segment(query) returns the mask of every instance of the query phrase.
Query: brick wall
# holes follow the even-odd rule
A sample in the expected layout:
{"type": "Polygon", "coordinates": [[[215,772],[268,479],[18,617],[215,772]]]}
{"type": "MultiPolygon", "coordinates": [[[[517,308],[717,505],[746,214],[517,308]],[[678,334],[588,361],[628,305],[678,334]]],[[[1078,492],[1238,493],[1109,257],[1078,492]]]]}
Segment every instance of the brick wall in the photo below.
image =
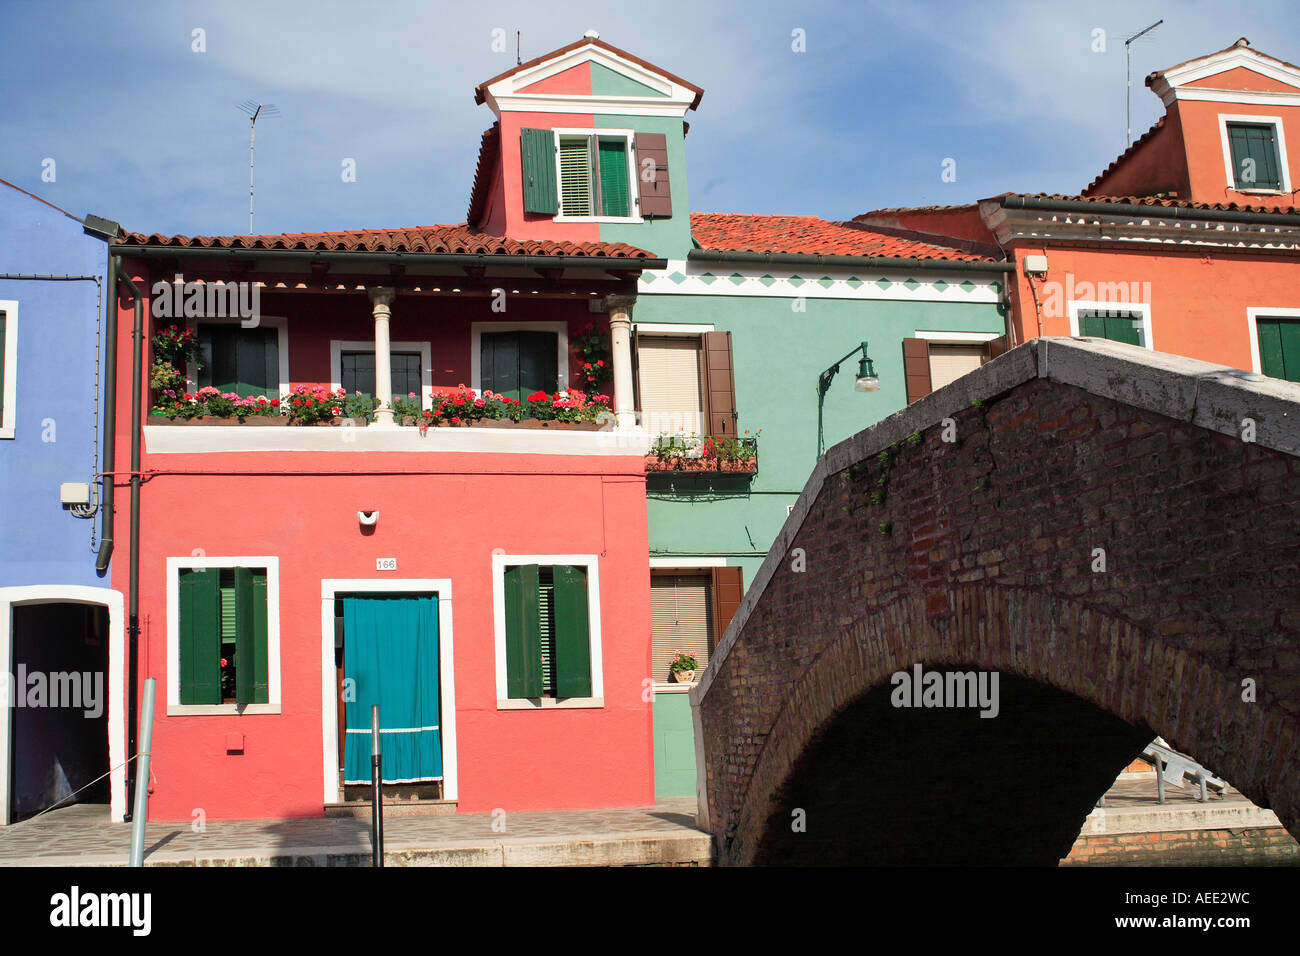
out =
{"type": "MultiPolygon", "coordinates": [[[[957,443],[944,443],[936,421],[913,440],[887,444],[890,420],[850,444],[860,460],[825,480],[790,545],[805,552],[806,571],[796,572],[789,554],[772,574],[699,697],[710,826],[720,838],[722,862],[753,862],[792,785],[812,791],[818,782],[796,779],[801,755],[830,731],[836,715],[913,663],[970,665],[1018,674],[1069,692],[1153,738],[1157,734],[1221,774],[1261,806],[1272,807],[1294,833],[1300,816],[1300,780],[1295,761],[1300,735],[1300,459],[1047,378],[1030,378],[1000,394],[954,412],[957,443]],[[1241,700],[1244,678],[1255,680],[1255,702],[1241,700]],[[1105,549],[1106,571],[1093,572],[1094,548],[1105,549]]],[[[1136,750],[1094,755],[1089,775],[1111,779],[1136,756],[1136,750]]],[[[909,710],[892,711],[896,733],[908,733],[909,710]]],[[[852,853],[853,836],[841,834],[844,855],[852,853]]],[[[869,796],[863,794],[860,813],[870,818],[869,796]]]]}
{"type": "Polygon", "coordinates": [[[1089,835],[1081,836],[1061,864],[1068,866],[1094,865],[1113,866],[1296,865],[1300,865],[1300,845],[1284,828],[1268,828],[1218,829],[1127,834],[1089,835]]]}

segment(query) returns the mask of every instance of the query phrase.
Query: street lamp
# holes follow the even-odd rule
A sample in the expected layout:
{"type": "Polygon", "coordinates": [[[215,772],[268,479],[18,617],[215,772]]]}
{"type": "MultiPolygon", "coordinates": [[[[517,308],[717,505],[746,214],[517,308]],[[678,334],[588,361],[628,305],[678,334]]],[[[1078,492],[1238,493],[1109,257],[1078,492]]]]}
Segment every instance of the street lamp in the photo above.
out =
{"type": "Polygon", "coordinates": [[[842,364],[860,352],[862,356],[854,386],[855,391],[867,392],[880,390],[880,382],[875,372],[873,363],[868,354],[868,343],[864,341],[860,345],[824,371],[819,375],[817,388],[818,394],[818,459],[824,452],[823,416],[825,395],[842,364]]]}

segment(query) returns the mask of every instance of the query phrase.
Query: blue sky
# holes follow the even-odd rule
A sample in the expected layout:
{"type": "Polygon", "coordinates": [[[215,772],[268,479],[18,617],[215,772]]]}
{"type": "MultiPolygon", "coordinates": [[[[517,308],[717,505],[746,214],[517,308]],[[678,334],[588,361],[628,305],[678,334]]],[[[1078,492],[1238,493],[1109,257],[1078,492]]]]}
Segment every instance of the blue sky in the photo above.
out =
{"type": "Polygon", "coordinates": [[[573,41],[587,30],[706,89],[686,143],[693,210],[795,213],[842,219],[883,206],[965,202],[1007,190],[1078,192],[1124,148],[1124,37],[1163,17],[1165,25],[1133,45],[1133,135],[1155,122],[1163,108],[1141,82],[1147,73],[1227,46],[1244,34],[1255,48],[1291,62],[1300,61],[1300,4],[1099,0],[1093,3],[820,2],[492,3],[195,0],[118,3],[6,0],[0,6],[0,176],[80,216],[91,211],[139,232],[226,234],[247,232],[248,121],[236,106],[247,99],[278,104],[283,116],[258,123],[257,232],[406,226],[464,220],[480,133],[492,123],[491,111],[473,103],[473,87],[514,64],[513,32],[522,30],[524,60],[573,41]],[[492,31],[499,26],[511,37],[509,53],[492,52],[492,31]],[[943,159],[956,159],[956,182],[941,181],[943,159]],[[342,182],[343,159],[356,160],[357,182],[342,182]],[[191,50],[195,28],[205,31],[206,53],[191,50]],[[791,50],[794,29],[804,30],[806,52],[791,50]],[[55,160],[55,182],[41,181],[46,158],[55,160]],[[1105,31],[1105,53],[1092,50],[1097,29],[1105,31]]]}

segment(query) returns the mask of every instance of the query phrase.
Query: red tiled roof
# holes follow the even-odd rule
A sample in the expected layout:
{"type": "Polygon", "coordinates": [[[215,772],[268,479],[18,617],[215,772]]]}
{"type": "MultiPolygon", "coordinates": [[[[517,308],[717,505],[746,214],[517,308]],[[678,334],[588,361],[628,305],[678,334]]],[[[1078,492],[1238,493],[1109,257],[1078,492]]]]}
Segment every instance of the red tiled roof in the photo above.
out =
{"type": "Polygon", "coordinates": [[[501,80],[586,45],[593,45],[659,74],[695,93],[690,109],[697,109],[704,93],[703,89],[636,56],[597,38],[586,37],[518,65],[480,84],[475,90],[475,104],[483,104],[486,100],[486,91],[487,87],[501,80]]]}
{"type": "Polygon", "coordinates": [[[1136,140],[1122,153],[1101,173],[1082,191],[1086,194],[1090,190],[1096,187],[1103,179],[1114,171],[1127,159],[1146,143],[1160,130],[1164,128],[1167,116],[1161,116],[1157,122],[1145,133],[1136,140]]]}
{"type": "Polygon", "coordinates": [[[477,162],[466,223],[480,225],[485,209],[493,176],[500,154],[500,123],[498,122],[482,134],[479,157],[477,162]]]}
{"type": "Polygon", "coordinates": [[[901,213],[936,213],[953,212],[961,210],[969,210],[977,207],[977,202],[968,204],[948,205],[934,205],[911,207],[890,207],[872,210],[853,217],[852,221],[859,222],[875,217],[882,217],[894,215],[901,213]]]}
{"type": "Polygon", "coordinates": [[[938,238],[907,230],[828,221],[812,216],[704,213],[691,213],[692,234],[703,248],[712,250],[786,254],[799,254],[979,261],[996,261],[998,256],[976,250],[977,244],[956,240],[938,242],[938,238]]]}
{"type": "Polygon", "coordinates": [[[1192,201],[1165,195],[1145,196],[1096,196],[1061,194],[1033,193],[1035,194],[1007,194],[1015,198],[1029,198],[1068,201],[1077,201],[1101,204],[1146,206],[1172,208],[1181,208],[1228,212],[1247,212],[1283,215],[1294,213],[1293,207],[1274,207],[1232,203],[1213,203],[1192,201]]]}
{"type": "Polygon", "coordinates": [[[625,243],[575,242],[552,240],[519,240],[489,235],[460,224],[423,226],[401,229],[278,234],[254,236],[165,236],[158,234],[129,233],[123,240],[124,245],[175,247],[200,247],[216,249],[275,249],[313,251],[340,251],[493,255],[578,256],[599,258],[638,259],[653,258],[650,253],[625,243]]]}

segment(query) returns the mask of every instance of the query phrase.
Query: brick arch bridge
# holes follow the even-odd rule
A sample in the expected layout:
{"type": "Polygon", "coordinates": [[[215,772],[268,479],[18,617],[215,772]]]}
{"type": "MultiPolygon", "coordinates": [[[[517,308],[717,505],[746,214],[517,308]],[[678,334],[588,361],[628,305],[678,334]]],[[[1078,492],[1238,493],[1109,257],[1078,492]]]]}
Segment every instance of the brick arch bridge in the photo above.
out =
{"type": "Polygon", "coordinates": [[[833,448],[817,467],[692,696],[700,774],[699,815],[727,864],[821,862],[1054,864],[1069,851],[1087,813],[1123,767],[1157,734],[1211,768],[1300,833],[1300,386],[1098,339],[1040,339],[1020,347],[833,448]],[[985,719],[975,707],[895,707],[892,674],[925,670],[998,674],[998,714],[985,719]]]}

